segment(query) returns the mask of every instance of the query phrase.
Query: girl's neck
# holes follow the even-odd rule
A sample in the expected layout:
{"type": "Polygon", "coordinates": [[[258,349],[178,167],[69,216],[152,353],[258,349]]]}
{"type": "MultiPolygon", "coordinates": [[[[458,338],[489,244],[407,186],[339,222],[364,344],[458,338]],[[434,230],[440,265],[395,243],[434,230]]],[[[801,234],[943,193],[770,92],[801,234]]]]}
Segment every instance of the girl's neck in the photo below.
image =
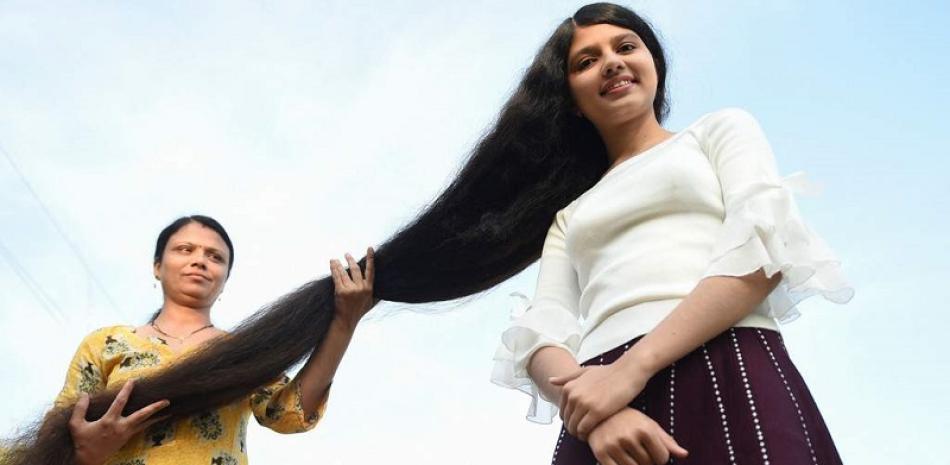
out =
{"type": "Polygon", "coordinates": [[[636,117],[614,126],[598,129],[606,146],[611,165],[611,167],[650,148],[668,138],[673,134],[662,127],[657,121],[652,111],[636,117]]]}

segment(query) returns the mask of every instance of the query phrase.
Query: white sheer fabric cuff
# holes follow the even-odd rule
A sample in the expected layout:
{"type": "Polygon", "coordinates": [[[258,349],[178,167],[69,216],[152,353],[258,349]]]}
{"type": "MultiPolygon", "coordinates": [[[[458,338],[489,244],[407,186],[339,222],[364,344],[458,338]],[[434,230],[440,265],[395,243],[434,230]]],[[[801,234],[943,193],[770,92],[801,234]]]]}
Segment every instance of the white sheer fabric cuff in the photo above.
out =
{"type": "Polygon", "coordinates": [[[769,278],[778,272],[782,272],[782,281],[763,303],[768,315],[783,323],[790,322],[799,316],[796,305],[804,299],[817,294],[832,302],[841,304],[849,301],[855,292],[847,282],[840,270],[840,262],[822,239],[808,228],[802,221],[792,193],[815,193],[816,189],[808,184],[802,171],[781,180],[778,185],[764,183],[752,186],[736,194],[727,202],[738,206],[732,211],[727,210],[725,220],[714,245],[711,263],[704,276],[743,276],[762,269],[769,278]]]}
{"type": "Polygon", "coordinates": [[[580,338],[579,323],[567,312],[539,312],[537,308],[532,310],[527,297],[519,293],[512,293],[514,304],[511,311],[512,326],[502,334],[502,341],[495,352],[491,381],[497,385],[518,390],[527,394],[532,398],[526,417],[530,421],[543,424],[550,424],[558,411],[558,407],[543,397],[537,386],[527,373],[527,364],[533,354],[542,347],[553,346],[560,347],[574,354],[579,344],[580,338]]]}

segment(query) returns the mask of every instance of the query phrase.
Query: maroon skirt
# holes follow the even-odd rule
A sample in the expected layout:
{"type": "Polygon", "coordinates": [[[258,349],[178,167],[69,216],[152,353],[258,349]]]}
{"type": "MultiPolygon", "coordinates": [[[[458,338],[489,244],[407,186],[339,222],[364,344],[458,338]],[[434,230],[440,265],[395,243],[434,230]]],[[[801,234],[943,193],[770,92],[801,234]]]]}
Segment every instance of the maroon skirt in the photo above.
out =
{"type": "MultiPolygon", "coordinates": [[[[690,452],[686,459],[671,459],[670,463],[706,465],[823,465],[840,464],[841,460],[819,411],[801,376],[788,356],[781,336],[777,331],[755,328],[731,328],[654,376],[643,391],[629,406],[642,410],[690,452]]],[[[595,465],[597,461],[587,443],[572,436],[562,427],[552,461],[553,465],[595,465]]],[[[611,364],[635,343],[636,339],[586,362],[584,366],[611,364]]]]}

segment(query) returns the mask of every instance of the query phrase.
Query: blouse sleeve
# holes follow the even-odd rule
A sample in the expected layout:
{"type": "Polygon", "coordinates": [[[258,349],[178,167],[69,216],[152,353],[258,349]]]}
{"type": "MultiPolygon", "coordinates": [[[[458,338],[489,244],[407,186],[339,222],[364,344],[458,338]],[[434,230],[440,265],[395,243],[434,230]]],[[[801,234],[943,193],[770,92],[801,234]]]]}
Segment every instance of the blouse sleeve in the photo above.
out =
{"type": "Polygon", "coordinates": [[[282,376],[280,380],[256,391],[250,397],[251,410],[259,424],[277,432],[287,434],[309,431],[315,427],[319,420],[324,415],[329,394],[329,387],[319,403],[316,412],[307,417],[302,406],[299,383],[292,381],[286,376],[282,376]]]}
{"type": "Polygon", "coordinates": [[[92,394],[105,389],[106,383],[102,358],[102,350],[104,346],[104,328],[91,333],[84,338],[77,349],[68,367],[63,387],[54,402],[54,406],[61,407],[74,403],[82,393],[92,394]]]}
{"type": "Polygon", "coordinates": [[[778,174],[772,151],[757,121],[747,112],[737,109],[728,109],[715,114],[709,124],[704,147],[721,184],[725,215],[713,249],[711,260],[704,276],[743,276],[761,269],[770,277],[781,271],[781,282],[762,304],[769,315],[783,323],[794,319],[799,315],[795,307],[801,300],[817,294],[834,303],[847,303],[855,293],[840,272],[840,262],[821,238],[804,224],[792,193],[795,179],[791,177],[783,179],[778,174]]]}
{"type": "Polygon", "coordinates": [[[576,354],[580,343],[581,333],[578,310],[579,292],[577,277],[566,251],[565,243],[566,209],[558,213],[548,232],[543,248],[535,297],[531,303],[512,313],[512,325],[502,334],[502,340],[496,352],[491,380],[498,385],[519,390],[533,397],[527,415],[528,420],[539,423],[550,423],[557,411],[557,407],[542,397],[540,391],[527,372],[527,365],[533,354],[541,348],[551,346],[563,348],[572,354],[576,354]]]}

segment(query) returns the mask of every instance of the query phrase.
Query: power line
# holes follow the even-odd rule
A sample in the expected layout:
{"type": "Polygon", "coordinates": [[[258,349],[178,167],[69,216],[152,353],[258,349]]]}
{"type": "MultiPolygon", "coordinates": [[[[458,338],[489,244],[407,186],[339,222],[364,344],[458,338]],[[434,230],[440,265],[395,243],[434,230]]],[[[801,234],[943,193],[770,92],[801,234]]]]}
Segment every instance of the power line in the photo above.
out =
{"type": "Polygon", "coordinates": [[[9,153],[0,144],[0,151],[39,206],[41,210],[70,249],[81,265],[89,278],[104,296],[111,307],[119,316],[123,316],[114,300],[94,272],[92,268],[85,259],[79,249],[66,233],[29,182],[9,153]]]}
{"type": "Polygon", "coordinates": [[[36,300],[43,306],[47,313],[61,324],[65,322],[65,313],[62,309],[50,296],[19,262],[10,250],[0,240],[0,256],[8,263],[15,273],[31,292],[36,300]]]}

